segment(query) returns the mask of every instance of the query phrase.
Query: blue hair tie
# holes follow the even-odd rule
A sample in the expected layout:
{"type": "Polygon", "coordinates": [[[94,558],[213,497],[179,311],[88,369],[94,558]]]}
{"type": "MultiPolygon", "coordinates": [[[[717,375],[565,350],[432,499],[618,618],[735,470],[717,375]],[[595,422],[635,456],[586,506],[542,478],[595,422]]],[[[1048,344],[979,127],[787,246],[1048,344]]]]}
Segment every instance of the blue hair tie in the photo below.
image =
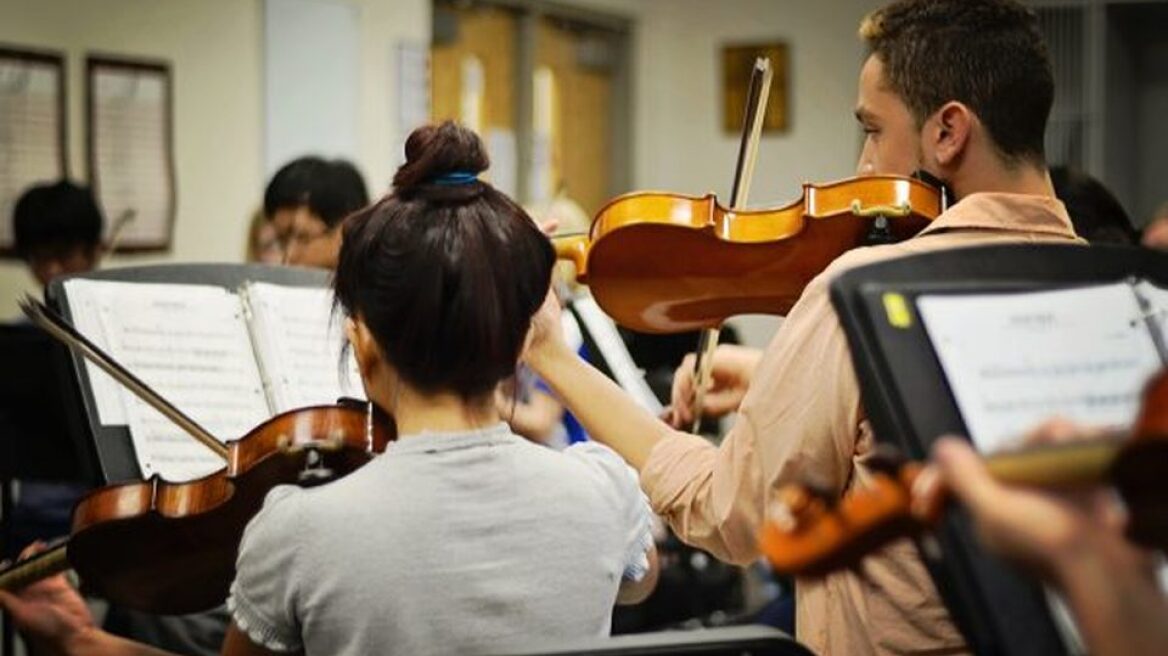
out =
{"type": "Polygon", "coordinates": [[[438,185],[450,186],[468,184],[478,181],[477,175],[473,173],[462,171],[456,171],[443,174],[435,177],[431,179],[431,183],[438,185]]]}

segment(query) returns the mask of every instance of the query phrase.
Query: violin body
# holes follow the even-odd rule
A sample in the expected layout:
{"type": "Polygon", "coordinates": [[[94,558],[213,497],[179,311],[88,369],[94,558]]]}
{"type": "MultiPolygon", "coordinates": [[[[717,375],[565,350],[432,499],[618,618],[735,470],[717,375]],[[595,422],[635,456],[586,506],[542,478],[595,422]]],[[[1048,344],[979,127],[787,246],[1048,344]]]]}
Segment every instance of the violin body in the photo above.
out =
{"type": "Polygon", "coordinates": [[[268,491],[280,484],[314,485],[335,479],[360,467],[394,438],[391,421],[371,422],[366,410],[343,406],[320,406],[289,411],[271,419],[229,445],[229,463],[225,468],[200,479],[174,484],[158,478],[112,485],[90,492],[75,506],[67,558],[88,590],[125,607],[162,614],[190,613],[214,607],[225,601],[233,577],[239,544],[246,524],[259,510],[268,491]]]}
{"type": "Polygon", "coordinates": [[[674,194],[639,192],[616,198],[599,211],[588,236],[556,240],[557,256],[575,262],[578,281],[588,285],[599,305],[621,325],[642,332],[669,333],[716,327],[732,315],[748,313],[785,314],[800,296],[805,286],[843,252],[862,244],[880,216],[886,218],[888,236],[895,241],[913,236],[945,209],[939,191],[918,180],[894,176],[873,176],[820,185],[804,184],[803,198],[780,208],[733,211],[721,206],[712,194],[701,198],[674,194]]]}

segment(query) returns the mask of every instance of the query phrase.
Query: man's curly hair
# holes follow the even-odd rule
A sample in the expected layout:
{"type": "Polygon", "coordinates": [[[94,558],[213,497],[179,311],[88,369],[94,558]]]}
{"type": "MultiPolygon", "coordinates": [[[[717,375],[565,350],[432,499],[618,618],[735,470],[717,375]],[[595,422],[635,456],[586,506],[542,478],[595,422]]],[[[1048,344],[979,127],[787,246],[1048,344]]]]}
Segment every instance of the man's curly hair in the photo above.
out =
{"type": "Polygon", "coordinates": [[[1006,162],[1028,161],[1040,165],[1045,163],[1043,139],[1054,96],[1054,83],[1048,52],[1033,12],[1013,0],[899,0],[866,16],[858,32],[870,50],[883,64],[886,85],[906,103],[919,125],[948,101],[958,101],[972,109],[986,127],[1006,162]]]}

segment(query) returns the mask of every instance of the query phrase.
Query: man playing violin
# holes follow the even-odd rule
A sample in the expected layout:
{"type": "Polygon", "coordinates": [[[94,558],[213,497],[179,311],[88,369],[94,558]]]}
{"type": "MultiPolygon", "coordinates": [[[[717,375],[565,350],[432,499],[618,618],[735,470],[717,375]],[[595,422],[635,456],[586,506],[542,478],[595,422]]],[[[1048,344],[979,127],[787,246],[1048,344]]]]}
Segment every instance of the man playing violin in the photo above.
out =
{"type": "MultiPolygon", "coordinates": [[[[725,348],[716,354],[713,398],[722,413],[737,409],[740,416],[719,446],[671,428],[638,409],[605,379],[576,361],[548,325],[529,355],[530,365],[548,382],[594,438],[610,445],[641,471],[641,482],[654,507],[682,539],[733,563],[749,563],[758,556],[756,538],[772,490],[783,484],[811,479],[830,496],[839,497],[866,484],[874,441],[845,339],[828,297],[829,283],[845,269],[913,253],[1001,242],[1079,243],[1063,205],[1054,198],[1045,164],[1043,138],[1053,98],[1053,75],[1034,14],[1012,0],[902,0],[869,14],[859,31],[870,52],[860,74],[856,115],[866,135],[858,167],[860,174],[909,174],[920,169],[947,183],[960,201],[918,235],[905,242],[853,250],[838,259],[807,288],[764,353],[725,348]]],[[[902,540],[866,560],[858,570],[797,582],[797,637],[817,652],[827,654],[964,653],[967,649],[912,544],[902,540]]],[[[676,425],[690,422],[683,405],[693,393],[683,363],[674,391],[676,425]]]]}

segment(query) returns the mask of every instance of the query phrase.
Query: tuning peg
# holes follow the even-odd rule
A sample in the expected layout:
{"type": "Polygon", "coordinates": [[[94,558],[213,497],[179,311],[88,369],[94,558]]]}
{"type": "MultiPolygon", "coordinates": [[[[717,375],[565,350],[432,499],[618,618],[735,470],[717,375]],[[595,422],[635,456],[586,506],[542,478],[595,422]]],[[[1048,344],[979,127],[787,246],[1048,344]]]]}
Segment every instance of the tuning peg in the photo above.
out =
{"type": "Polygon", "coordinates": [[[829,513],[839,501],[838,496],[826,486],[813,481],[785,486],[779,489],[775,496],[775,502],[768,510],[768,518],[783,530],[794,531],[829,513]]]}

